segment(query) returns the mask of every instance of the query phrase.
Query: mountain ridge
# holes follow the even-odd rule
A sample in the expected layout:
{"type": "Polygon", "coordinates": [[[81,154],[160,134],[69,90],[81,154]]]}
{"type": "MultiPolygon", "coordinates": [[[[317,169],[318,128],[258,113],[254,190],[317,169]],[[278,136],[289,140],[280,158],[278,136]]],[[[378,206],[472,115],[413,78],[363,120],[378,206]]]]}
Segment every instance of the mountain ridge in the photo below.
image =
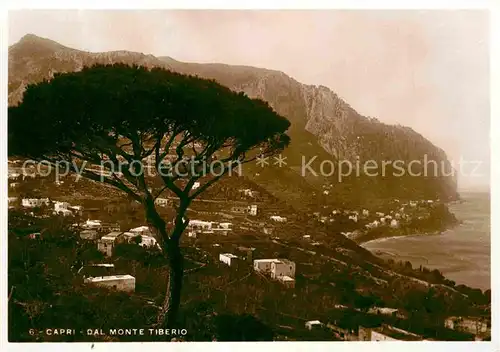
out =
{"type": "Polygon", "coordinates": [[[297,194],[287,193],[297,203],[316,203],[320,202],[359,203],[367,199],[404,197],[410,195],[414,197],[456,199],[456,179],[448,177],[422,178],[412,177],[392,178],[351,176],[337,183],[339,171],[327,177],[303,177],[299,171],[306,160],[316,157],[315,169],[320,165],[319,161],[346,161],[351,162],[373,160],[380,162],[387,160],[419,160],[425,155],[449,168],[450,164],[444,151],[434,145],[423,136],[409,127],[385,124],[374,118],[362,116],[329,87],[302,84],[281,71],[240,65],[236,66],[218,63],[206,64],[181,62],[169,57],[119,50],[99,53],[94,53],[70,48],[48,39],[26,34],[19,42],[9,46],[9,106],[19,103],[26,86],[52,77],[54,73],[80,70],[85,66],[98,63],[107,64],[120,62],[151,67],[161,67],[182,73],[213,79],[235,91],[242,91],[250,97],[264,99],[276,111],[289,119],[292,124],[289,131],[293,141],[284,153],[287,158],[288,167],[283,169],[273,168],[271,174],[254,166],[249,167],[249,178],[279,192],[293,185],[297,194]],[[335,182],[336,200],[320,196],[323,186],[335,182]],[[285,184],[280,184],[280,179],[286,179],[285,184]]]}

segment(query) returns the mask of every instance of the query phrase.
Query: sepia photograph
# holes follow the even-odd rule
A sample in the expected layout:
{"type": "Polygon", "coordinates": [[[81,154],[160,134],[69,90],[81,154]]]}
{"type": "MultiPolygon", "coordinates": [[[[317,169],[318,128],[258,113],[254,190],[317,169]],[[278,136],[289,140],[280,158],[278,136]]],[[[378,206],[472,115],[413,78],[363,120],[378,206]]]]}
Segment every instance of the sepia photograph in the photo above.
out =
{"type": "Polygon", "coordinates": [[[490,172],[490,12],[486,9],[393,9],[255,10],[163,9],[9,9],[7,17],[8,93],[6,131],[8,174],[5,217],[7,338],[10,343],[79,343],[166,342],[332,341],[327,349],[337,348],[334,342],[457,341],[481,344],[492,339],[490,172]]]}

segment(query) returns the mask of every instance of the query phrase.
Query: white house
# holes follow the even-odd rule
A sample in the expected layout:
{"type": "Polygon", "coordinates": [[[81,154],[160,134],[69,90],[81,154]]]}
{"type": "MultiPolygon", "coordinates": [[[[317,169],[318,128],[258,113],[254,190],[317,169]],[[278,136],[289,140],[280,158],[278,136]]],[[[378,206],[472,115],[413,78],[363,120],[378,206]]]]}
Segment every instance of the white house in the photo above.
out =
{"type": "Polygon", "coordinates": [[[54,204],[54,209],[56,213],[59,213],[61,211],[66,211],[70,205],[71,204],[67,202],[63,202],[55,201],[54,204]]]}
{"type": "Polygon", "coordinates": [[[238,261],[239,257],[233,254],[229,253],[222,253],[224,254],[219,254],[219,258],[220,262],[224,263],[229,266],[234,266],[235,262],[238,261]]]}
{"type": "Polygon", "coordinates": [[[100,220],[89,220],[89,219],[81,226],[85,229],[91,229],[98,230],[102,230],[102,224],[100,220]]]}
{"type": "Polygon", "coordinates": [[[168,206],[169,202],[170,201],[166,198],[156,198],[155,202],[154,203],[159,206],[164,207],[168,206]]]}
{"type": "Polygon", "coordinates": [[[249,214],[253,216],[256,216],[257,214],[258,209],[257,205],[250,205],[249,208],[249,214]]]}
{"type": "Polygon", "coordinates": [[[72,211],[68,209],[62,209],[58,211],[54,211],[53,213],[58,215],[67,216],[72,216],[74,215],[72,211]]]}
{"type": "Polygon", "coordinates": [[[30,208],[39,207],[45,204],[45,205],[49,205],[50,202],[48,198],[39,199],[35,198],[26,198],[22,199],[22,206],[30,208]]]}
{"type": "Polygon", "coordinates": [[[160,248],[160,247],[155,238],[151,236],[146,235],[142,235],[141,238],[141,242],[138,244],[142,247],[152,247],[156,246],[156,247],[160,248]]]}
{"type": "Polygon", "coordinates": [[[244,195],[250,197],[254,197],[254,192],[250,189],[243,189],[239,191],[242,192],[243,192],[244,195]]]}
{"type": "Polygon", "coordinates": [[[383,217],[386,215],[384,213],[380,212],[376,212],[376,215],[379,217],[383,217]]]}
{"type": "Polygon", "coordinates": [[[362,214],[364,217],[368,217],[370,213],[369,210],[365,209],[362,210],[362,214]]]}
{"type": "Polygon", "coordinates": [[[11,180],[17,180],[21,175],[18,173],[9,173],[8,175],[8,179],[11,180]]]}
{"type": "Polygon", "coordinates": [[[83,282],[91,284],[104,287],[113,288],[120,291],[131,292],[135,292],[135,281],[136,281],[134,277],[130,275],[115,275],[111,276],[107,276],[93,277],[85,278],[83,282]]]}
{"type": "Polygon", "coordinates": [[[208,230],[212,229],[213,222],[204,221],[200,220],[190,220],[187,228],[204,230],[208,230]]]}
{"type": "Polygon", "coordinates": [[[220,228],[230,230],[232,226],[232,223],[228,222],[223,222],[219,223],[219,225],[220,228]]]}
{"type": "Polygon", "coordinates": [[[151,236],[152,234],[150,228],[147,226],[140,226],[129,230],[128,232],[135,233],[136,235],[147,236],[151,236]]]}
{"type": "Polygon", "coordinates": [[[390,224],[391,227],[393,228],[397,228],[399,227],[399,223],[398,220],[394,219],[393,219],[390,224]]]}
{"type": "Polygon", "coordinates": [[[278,259],[280,260],[271,262],[271,276],[273,279],[277,279],[281,277],[286,276],[293,278],[295,277],[295,263],[289,260],[285,259],[278,259]]]}
{"type": "Polygon", "coordinates": [[[200,187],[200,182],[194,182],[193,187],[192,185],[192,190],[194,190],[200,187]]]}
{"type": "Polygon", "coordinates": [[[314,328],[320,328],[324,326],[325,325],[318,320],[311,320],[313,321],[308,321],[305,323],[305,327],[309,330],[312,330],[314,328]]]}
{"type": "Polygon", "coordinates": [[[279,216],[276,215],[272,215],[274,216],[270,216],[270,219],[277,222],[286,222],[288,218],[279,216]]]}
{"type": "Polygon", "coordinates": [[[358,216],[356,215],[351,215],[350,214],[349,219],[357,223],[358,221],[358,216]]]}
{"type": "Polygon", "coordinates": [[[270,273],[271,271],[271,264],[274,262],[279,262],[279,260],[277,259],[257,259],[253,261],[254,266],[254,270],[258,272],[270,273]]]}
{"type": "Polygon", "coordinates": [[[99,239],[97,247],[99,251],[107,255],[108,256],[112,256],[115,244],[119,243],[120,237],[123,238],[123,233],[121,232],[112,232],[104,236],[99,239]]]}
{"type": "Polygon", "coordinates": [[[383,315],[391,316],[395,316],[398,312],[398,309],[394,308],[384,307],[373,307],[368,310],[369,315],[370,314],[383,315]]]}

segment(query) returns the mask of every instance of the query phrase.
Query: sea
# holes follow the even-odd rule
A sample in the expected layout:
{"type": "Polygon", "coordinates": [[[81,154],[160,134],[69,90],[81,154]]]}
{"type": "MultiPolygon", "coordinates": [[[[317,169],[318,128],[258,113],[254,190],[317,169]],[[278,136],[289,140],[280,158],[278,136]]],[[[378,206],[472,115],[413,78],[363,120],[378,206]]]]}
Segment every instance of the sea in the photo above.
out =
{"type": "Polygon", "coordinates": [[[438,235],[396,237],[379,239],[363,243],[363,247],[386,259],[391,258],[411,262],[413,267],[424,266],[432,270],[437,269],[441,271],[445,277],[457,283],[484,290],[491,288],[490,260],[491,256],[490,233],[490,193],[470,193],[461,193],[461,201],[450,204],[450,209],[462,223],[438,235]]]}

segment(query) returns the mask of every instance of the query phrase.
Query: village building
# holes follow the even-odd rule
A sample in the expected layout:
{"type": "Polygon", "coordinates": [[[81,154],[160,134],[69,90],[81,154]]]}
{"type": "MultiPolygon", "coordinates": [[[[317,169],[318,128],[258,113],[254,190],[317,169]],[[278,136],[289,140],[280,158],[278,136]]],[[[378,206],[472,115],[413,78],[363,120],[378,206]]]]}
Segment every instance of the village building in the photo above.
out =
{"type": "Polygon", "coordinates": [[[112,232],[104,236],[99,239],[97,247],[99,251],[110,257],[111,256],[113,255],[113,251],[116,244],[120,242],[123,239],[122,232],[112,232]]]}
{"type": "Polygon", "coordinates": [[[8,175],[8,179],[11,180],[15,180],[19,179],[21,175],[18,173],[9,173],[8,175]]]}
{"type": "Polygon", "coordinates": [[[280,261],[277,259],[257,259],[253,261],[254,267],[255,272],[270,273],[271,271],[271,265],[273,262],[280,261]]]}
{"type": "Polygon", "coordinates": [[[100,231],[102,231],[102,224],[100,220],[90,220],[88,219],[82,226],[82,228],[86,229],[90,229],[100,231]]]}
{"type": "Polygon", "coordinates": [[[192,185],[192,190],[195,190],[200,187],[200,182],[194,182],[193,187],[192,185]]]}
{"type": "Polygon", "coordinates": [[[250,189],[241,189],[238,191],[242,192],[245,196],[252,197],[252,198],[255,197],[255,196],[254,192],[250,189]]]}
{"type": "Polygon", "coordinates": [[[369,210],[365,209],[363,209],[362,212],[363,217],[368,217],[370,214],[369,210]]]}
{"type": "Polygon", "coordinates": [[[309,330],[311,330],[319,328],[323,328],[324,326],[324,324],[318,320],[313,320],[311,321],[307,321],[305,324],[305,328],[309,330]]]}
{"type": "Polygon", "coordinates": [[[288,276],[292,278],[296,277],[295,276],[295,263],[289,260],[285,259],[280,259],[277,261],[271,262],[271,276],[273,279],[277,279],[284,276],[288,276]]]}
{"type": "Polygon", "coordinates": [[[424,339],[418,335],[386,324],[382,324],[382,326],[374,328],[369,328],[359,327],[358,337],[360,341],[421,341],[424,339]]]}
{"type": "Polygon", "coordinates": [[[167,207],[169,204],[169,199],[165,198],[156,198],[154,202],[154,204],[162,207],[167,207]]]}
{"type": "Polygon", "coordinates": [[[229,253],[223,253],[219,254],[219,261],[229,266],[236,266],[239,259],[239,257],[233,254],[229,253]]]}
{"type": "Polygon", "coordinates": [[[288,218],[279,216],[276,215],[272,215],[274,216],[270,216],[270,219],[276,222],[286,222],[288,218]]]}
{"type": "Polygon", "coordinates": [[[393,228],[397,228],[399,227],[399,223],[398,220],[394,219],[392,221],[391,219],[390,227],[393,228]]]}
{"type": "Polygon", "coordinates": [[[99,235],[97,231],[95,230],[84,230],[80,232],[80,238],[86,240],[97,240],[99,237],[99,235]]]}
{"type": "Polygon", "coordinates": [[[249,208],[249,212],[248,210],[249,215],[256,216],[258,211],[258,209],[257,205],[250,205],[249,208]]]}
{"type": "Polygon", "coordinates": [[[55,212],[64,211],[64,210],[68,210],[68,206],[70,206],[70,203],[66,202],[62,202],[56,201],[54,203],[54,208],[55,212]]]}
{"type": "Polygon", "coordinates": [[[397,309],[396,308],[382,307],[373,307],[368,310],[368,314],[384,315],[389,316],[396,317],[401,319],[405,319],[406,318],[404,314],[397,309]]]}
{"type": "Polygon", "coordinates": [[[277,279],[287,288],[295,288],[295,279],[291,277],[287,276],[281,276],[277,279]]]}
{"type": "Polygon", "coordinates": [[[83,206],[71,206],[71,205],[67,208],[75,214],[81,216],[83,213],[83,206]]]}
{"type": "Polygon", "coordinates": [[[104,276],[84,278],[85,283],[93,284],[98,286],[112,288],[120,291],[129,292],[135,292],[135,277],[128,275],[114,275],[110,276],[104,276]]]}
{"type": "Polygon", "coordinates": [[[38,199],[36,198],[23,198],[22,201],[22,206],[24,207],[31,208],[40,207],[43,205],[47,205],[47,207],[50,203],[50,200],[47,198],[38,199]]]}
{"type": "Polygon", "coordinates": [[[161,248],[157,242],[156,238],[152,237],[154,236],[143,235],[142,237],[141,235],[141,242],[138,244],[142,247],[150,248],[155,247],[161,248]]]}
{"type": "Polygon", "coordinates": [[[212,228],[213,222],[198,220],[190,220],[188,226],[189,229],[198,230],[211,230],[212,228]]]}
{"type": "Polygon", "coordinates": [[[460,317],[452,316],[445,319],[444,326],[447,328],[459,331],[466,332],[470,333],[474,335],[483,335],[488,334],[491,330],[490,324],[488,320],[482,317],[460,317]]]}
{"type": "Polygon", "coordinates": [[[218,227],[224,229],[230,230],[232,226],[232,223],[226,222],[222,222],[218,224],[218,227]]]}
{"type": "Polygon", "coordinates": [[[128,231],[129,232],[137,234],[135,235],[147,236],[151,236],[152,234],[150,228],[147,226],[138,226],[140,227],[133,228],[128,231]]]}

